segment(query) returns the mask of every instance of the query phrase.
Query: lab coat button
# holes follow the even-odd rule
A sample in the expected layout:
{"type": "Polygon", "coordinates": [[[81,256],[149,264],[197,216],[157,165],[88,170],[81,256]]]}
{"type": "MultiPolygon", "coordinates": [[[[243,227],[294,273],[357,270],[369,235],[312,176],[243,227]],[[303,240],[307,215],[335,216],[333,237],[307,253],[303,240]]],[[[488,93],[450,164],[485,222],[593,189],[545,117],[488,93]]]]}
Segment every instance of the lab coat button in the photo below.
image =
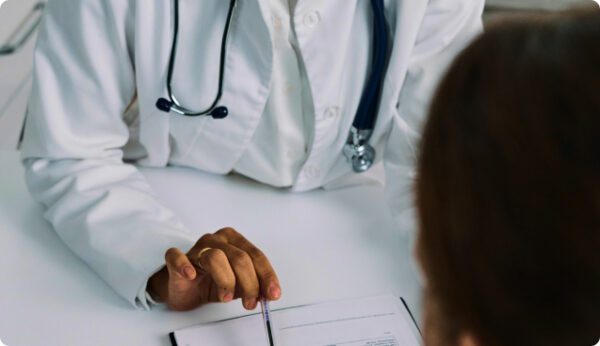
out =
{"type": "Polygon", "coordinates": [[[272,23],[273,27],[276,32],[281,32],[282,28],[282,19],[278,16],[277,15],[273,15],[272,18],[272,23]]]}
{"type": "Polygon", "coordinates": [[[311,28],[315,26],[320,22],[321,18],[320,13],[317,11],[312,11],[304,16],[303,22],[307,27],[311,28]]]}
{"type": "Polygon", "coordinates": [[[290,95],[294,89],[294,85],[291,83],[286,83],[286,84],[283,90],[284,95],[290,95]]]}
{"type": "Polygon", "coordinates": [[[339,113],[339,107],[335,106],[330,106],[332,107],[327,107],[324,112],[324,118],[327,119],[333,119],[337,117],[339,113]]]}
{"type": "Polygon", "coordinates": [[[296,151],[291,149],[286,151],[286,155],[289,160],[294,161],[300,158],[300,154],[296,151]]]}

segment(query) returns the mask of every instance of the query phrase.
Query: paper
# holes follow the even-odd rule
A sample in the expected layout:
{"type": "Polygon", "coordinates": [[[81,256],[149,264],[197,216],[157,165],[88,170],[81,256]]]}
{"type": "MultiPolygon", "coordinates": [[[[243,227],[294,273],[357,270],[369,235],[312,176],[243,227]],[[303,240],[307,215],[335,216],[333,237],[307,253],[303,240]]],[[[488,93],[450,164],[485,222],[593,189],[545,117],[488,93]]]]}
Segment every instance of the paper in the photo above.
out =
{"type": "MultiPolygon", "coordinates": [[[[318,304],[272,311],[273,332],[276,346],[421,346],[421,339],[418,330],[400,299],[392,296],[384,296],[318,304]]],[[[262,346],[269,345],[260,313],[249,316],[192,327],[176,331],[173,338],[179,346],[198,346],[203,345],[226,346],[262,346]]]]}

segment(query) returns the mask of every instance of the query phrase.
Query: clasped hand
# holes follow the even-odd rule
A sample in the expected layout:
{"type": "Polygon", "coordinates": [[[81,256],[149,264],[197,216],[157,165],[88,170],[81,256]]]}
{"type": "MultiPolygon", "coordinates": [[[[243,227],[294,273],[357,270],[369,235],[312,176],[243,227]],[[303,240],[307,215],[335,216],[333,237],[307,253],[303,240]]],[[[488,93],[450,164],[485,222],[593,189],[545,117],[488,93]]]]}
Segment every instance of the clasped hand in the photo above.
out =
{"type": "Polygon", "coordinates": [[[243,306],[249,310],[255,309],[259,298],[263,297],[269,300],[277,300],[281,295],[281,289],[277,276],[268,259],[262,252],[238,232],[231,228],[224,228],[215,233],[203,235],[187,254],[176,248],[172,248],[166,251],[165,258],[166,266],[150,278],[147,289],[151,296],[158,302],[166,303],[170,309],[178,311],[190,310],[210,302],[228,302],[241,297],[243,306]]]}

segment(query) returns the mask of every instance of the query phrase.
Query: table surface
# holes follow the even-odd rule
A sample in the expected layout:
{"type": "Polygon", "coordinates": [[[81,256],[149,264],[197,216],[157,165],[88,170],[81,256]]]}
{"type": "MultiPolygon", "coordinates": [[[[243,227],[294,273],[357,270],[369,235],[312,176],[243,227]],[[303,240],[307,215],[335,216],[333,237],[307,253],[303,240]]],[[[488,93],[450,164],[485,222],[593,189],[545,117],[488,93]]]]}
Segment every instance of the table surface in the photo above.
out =
{"type": "MultiPolygon", "coordinates": [[[[421,291],[414,266],[408,235],[395,225],[385,204],[382,186],[368,185],[330,191],[316,191],[298,194],[272,188],[235,176],[216,176],[189,169],[173,168],[141,170],[167,205],[175,210],[186,225],[199,235],[227,226],[235,227],[266,252],[279,274],[283,293],[282,300],[272,304],[272,309],[330,300],[386,294],[403,295],[418,320],[420,316],[419,302],[421,291]]],[[[169,345],[167,333],[183,327],[247,314],[239,302],[207,305],[191,312],[181,313],[168,311],[161,307],[148,312],[135,310],[114,292],[65,246],[42,216],[42,208],[33,201],[27,191],[17,151],[0,150],[0,300],[0,339],[7,345],[169,345]]]]}

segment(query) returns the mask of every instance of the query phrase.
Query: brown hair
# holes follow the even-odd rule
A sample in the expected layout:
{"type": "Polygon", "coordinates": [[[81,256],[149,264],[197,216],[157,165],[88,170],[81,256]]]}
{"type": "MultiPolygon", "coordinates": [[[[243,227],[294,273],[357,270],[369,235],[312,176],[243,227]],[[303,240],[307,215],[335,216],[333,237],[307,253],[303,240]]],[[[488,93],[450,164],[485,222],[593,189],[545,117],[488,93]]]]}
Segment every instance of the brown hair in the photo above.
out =
{"type": "Polygon", "coordinates": [[[449,344],[455,343],[460,332],[470,331],[482,345],[593,345],[600,336],[600,13],[550,15],[503,24],[486,32],[460,55],[439,87],[424,133],[417,186],[420,231],[418,251],[427,277],[428,292],[439,306],[449,344]]]}

